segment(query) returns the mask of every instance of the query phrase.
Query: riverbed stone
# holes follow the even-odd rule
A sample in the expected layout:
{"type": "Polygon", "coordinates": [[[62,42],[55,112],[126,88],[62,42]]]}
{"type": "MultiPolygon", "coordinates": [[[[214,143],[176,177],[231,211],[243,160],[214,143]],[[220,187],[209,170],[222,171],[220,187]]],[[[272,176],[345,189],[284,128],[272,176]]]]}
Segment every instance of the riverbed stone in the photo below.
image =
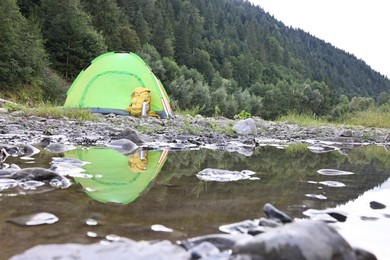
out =
{"type": "Polygon", "coordinates": [[[166,260],[177,259],[179,260],[190,259],[190,255],[182,248],[168,241],[160,241],[153,243],[142,241],[138,242],[124,238],[120,238],[118,241],[102,243],[96,243],[87,245],[71,243],[67,244],[59,244],[39,245],[27,250],[23,253],[11,257],[10,260],[23,260],[27,259],[31,260],[48,259],[133,259],[142,260],[155,259],[166,260]]]}
{"type": "Polygon", "coordinates": [[[76,146],[72,145],[68,145],[60,143],[49,143],[44,149],[50,152],[55,153],[63,153],[63,152],[76,149],[76,146]]]}
{"type": "Polygon", "coordinates": [[[281,227],[271,230],[267,232],[245,240],[241,240],[236,243],[233,248],[233,255],[246,255],[253,259],[300,259],[307,260],[352,259],[356,259],[354,251],[344,238],[340,236],[338,232],[326,224],[322,222],[303,220],[299,222],[287,224],[281,227]]]}
{"type": "Polygon", "coordinates": [[[278,219],[274,219],[276,218],[271,219],[261,218],[259,221],[259,225],[265,227],[275,228],[276,227],[282,226],[284,224],[278,219]]]}
{"type": "Polygon", "coordinates": [[[67,188],[71,185],[70,180],[54,171],[48,169],[37,167],[32,167],[30,168],[26,168],[14,171],[10,176],[9,178],[22,182],[37,181],[46,183],[50,184],[50,186],[63,189],[67,188]]]}
{"type": "Polygon", "coordinates": [[[371,201],[370,204],[370,208],[375,209],[382,209],[386,208],[386,205],[383,204],[379,202],[375,201],[371,201]]]}
{"type": "Polygon", "coordinates": [[[244,234],[210,234],[208,235],[190,238],[185,240],[178,241],[178,244],[187,250],[189,250],[205,242],[208,242],[212,244],[220,250],[222,251],[231,249],[238,241],[247,239],[253,236],[245,234],[244,234]]]}
{"type": "Polygon", "coordinates": [[[345,129],[347,130],[343,130],[340,134],[341,137],[352,137],[353,135],[352,131],[349,129],[345,129]]]}
{"type": "Polygon", "coordinates": [[[293,221],[292,218],[285,213],[281,211],[276,208],[271,204],[270,203],[266,203],[263,208],[263,210],[268,219],[275,219],[279,220],[283,223],[288,223],[293,221]]]}
{"type": "Polygon", "coordinates": [[[216,255],[220,253],[220,250],[215,246],[209,242],[208,243],[207,241],[200,244],[189,250],[192,259],[204,259],[211,256],[216,255]]]}
{"type": "Polygon", "coordinates": [[[233,127],[233,129],[237,134],[242,135],[251,135],[256,136],[257,134],[257,130],[255,122],[252,118],[248,118],[248,119],[238,121],[233,127]]]}

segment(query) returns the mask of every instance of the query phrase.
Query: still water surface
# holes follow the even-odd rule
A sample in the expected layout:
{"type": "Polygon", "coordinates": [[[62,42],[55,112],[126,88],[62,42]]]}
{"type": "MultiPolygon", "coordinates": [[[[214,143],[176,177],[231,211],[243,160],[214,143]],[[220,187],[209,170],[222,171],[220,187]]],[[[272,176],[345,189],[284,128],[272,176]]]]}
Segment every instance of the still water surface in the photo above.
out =
{"type": "MultiPolygon", "coordinates": [[[[182,151],[146,151],[128,156],[106,148],[82,148],[64,153],[54,154],[42,151],[31,158],[9,158],[0,165],[3,168],[13,163],[21,167],[53,167],[58,157],[75,158],[89,163],[82,166],[84,172],[74,171],[71,175],[72,185],[65,189],[51,189],[47,187],[40,187],[35,190],[7,189],[0,192],[0,259],[7,258],[38,244],[61,243],[90,243],[97,242],[107,235],[127,237],[136,240],[168,239],[174,241],[200,235],[220,233],[219,226],[226,224],[263,217],[262,206],[268,202],[295,218],[306,218],[305,213],[309,210],[336,209],[345,211],[348,215],[347,222],[335,224],[337,229],[352,243],[372,251],[381,259],[390,259],[386,249],[390,227],[390,152],[381,146],[369,146],[339,151],[320,152],[311,150],[304,145],[297,144],[286,147],[268,146],[259,146],[251,156],[205,149],[182,151]],[[248,179],[227,182],[207,181],[198,178],[196,174],[207,168],[237,171],[248,170],[256,173],[248,179]],[[20,226],[9,222],[13,217],[48,211],[58,217],[59,221],[51,225],[29,226],[20,226]],[[369,207],[372,200],[388,206],[383,209],[375,210],[369,207]]],[[[74,166],[63,162],[56,166],[58,171],[78,168],[74,166]]]]}

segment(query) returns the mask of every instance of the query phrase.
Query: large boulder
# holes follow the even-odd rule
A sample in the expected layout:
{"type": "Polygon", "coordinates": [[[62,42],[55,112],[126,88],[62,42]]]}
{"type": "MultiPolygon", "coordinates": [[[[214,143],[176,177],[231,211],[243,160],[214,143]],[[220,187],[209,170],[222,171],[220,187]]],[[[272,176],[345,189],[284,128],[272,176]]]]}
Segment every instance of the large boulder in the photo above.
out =
{"type": "Polygon", "coordinates": [[[322,222],[318,221],[312,221],[304,220],[296,223],[287,224],[251,238],[237,242],[233,248],[233,255],[246,255],[253,259],[285,259],[322,260],[337,259],[341,260],[356,259],[355,252],[344,238],[334,229],[322,222]]]}
{"type": "Polygon", "coordinates": [[[127,128],[122,131],[116,136],[116,139],[127,139],[133,142],[138,145],[144,144],[143,143],[143,142],[138,134],[134,129],[130,128],[127,128]]]}
{"type": "Polygon", "coordinates": [[[242,135],[253,135],[253,136],[257,135],[257,130],[255,122],[252,118],[248,118],[248,119],[238,121],[233,127],[233,129],[237,134],[242,135]]]}

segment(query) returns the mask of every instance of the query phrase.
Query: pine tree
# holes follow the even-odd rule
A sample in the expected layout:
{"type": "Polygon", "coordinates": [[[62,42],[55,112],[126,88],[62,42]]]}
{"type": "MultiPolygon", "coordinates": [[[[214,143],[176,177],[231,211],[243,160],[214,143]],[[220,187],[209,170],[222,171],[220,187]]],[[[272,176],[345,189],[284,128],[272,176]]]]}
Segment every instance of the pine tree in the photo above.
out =
{"type": "Polygon", "coordinates": [[[95,57],[105,52],[107,48],[104,42],[103,36],[96,31],[91,24],[91,17],[83,11],[79,0],[64,0],[60,1],[54,0],[42,0],[40,11],[42,30],[43,34],[46,39],[46,48],[50,55],[54,68],[61,72],[66,80],[72,80],[79,72],[86,65],[95,57]]]}
{"type": "Polygon", "coordinates": [[[10,90],[14,89],[23,84],[33,85],[38,83],[45,67],[47,66],[46,55],[43,45],[41,36],[37,27],[25,19],[20,12],[15,0],[4,0],[0,2],[0,33],[1,37],[0,46],[0,88],[10,90]]]}

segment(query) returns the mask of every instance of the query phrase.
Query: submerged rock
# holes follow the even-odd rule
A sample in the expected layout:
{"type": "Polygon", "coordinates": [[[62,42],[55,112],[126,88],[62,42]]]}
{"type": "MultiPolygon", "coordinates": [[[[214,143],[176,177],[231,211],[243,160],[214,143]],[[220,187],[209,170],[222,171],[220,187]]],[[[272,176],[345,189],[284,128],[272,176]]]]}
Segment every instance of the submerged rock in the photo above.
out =
{"type": "Polygon", "coordinates": [[[9,222],[19,225],[26,226],[33,226],[47,224],[52,224],[57,222],[58,221],[58,217],[51,213],[46,212],[43,212],[39,213],[22,216],[16,217],[9,220],[9,222]]]}

